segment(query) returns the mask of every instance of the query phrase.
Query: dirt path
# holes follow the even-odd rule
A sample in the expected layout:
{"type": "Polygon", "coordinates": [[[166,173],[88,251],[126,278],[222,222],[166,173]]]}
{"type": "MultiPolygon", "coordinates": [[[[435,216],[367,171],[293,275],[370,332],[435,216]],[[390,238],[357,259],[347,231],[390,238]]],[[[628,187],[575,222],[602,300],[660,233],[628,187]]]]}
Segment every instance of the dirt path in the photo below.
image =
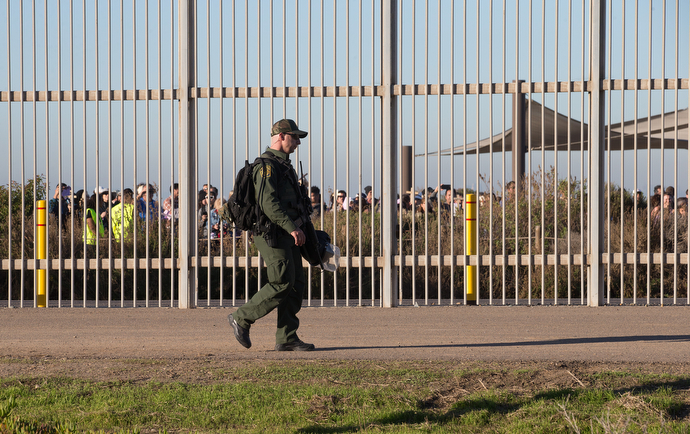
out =
{"type": "Polygon", "coordinates": [[[690,307],[537,307],[408,307],[391,309],[371,308],[304,308],[301,313],[300,338],[317,346],[317,351],[303,354],[273,352],[275,313],[256,323],[250,332],[254,347],[247,351],[234,340],[226,318],[233,308],[221,308],[184,310],[163,308],[141,309],[0,309],[0,357],[21,358],[73,358],[142,359],[216,358],[228,360],[286,359],[383,360],[528,361],[628,362],[643,363],[686,363],[690,358],[690,307]]]}

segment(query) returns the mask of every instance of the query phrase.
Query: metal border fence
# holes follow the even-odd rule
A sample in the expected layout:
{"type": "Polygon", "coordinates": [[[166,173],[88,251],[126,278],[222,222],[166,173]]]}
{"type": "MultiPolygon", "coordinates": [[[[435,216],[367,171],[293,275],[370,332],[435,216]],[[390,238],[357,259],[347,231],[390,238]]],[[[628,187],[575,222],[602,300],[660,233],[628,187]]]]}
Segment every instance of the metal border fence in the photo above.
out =
{"type": "MultiPolygon", "coordinates": [[[[6,2],[4,12],[6,66],[0,73],[0,121],[6,126],[4,180],[0,180],[0,220],[7,222],[0,234],[0,307],[38,306],[37,270],[46,270],[48,307],[229,306],[241,304],[267,280],[251,235],[225,228],[216,239],[202,218],[211,216],[216,204],[199,200],[202,185],[208,185],[208,197],[228,198],[238,169],[266,149],[270,125],[280,118],[292,118],[311,134],[293,158],[309,186],[321,187],[313,220],[343,250],[339,271],[330,274],[309,266],[306,306],[364,306],[487,304],[690,304],[690,272],[687,207],[688,165],[688,90],[690,86],[690,30],[680,25],[690,19],[690,7],[680,2],[565,0],[554,2],[527,0],[458,1],[386,0],[316,2],[305,0],[135,2],[103,0],[94,2],[6,2]],[[85,196],[100,190],[142,193],[143,205],[134,208],[131,239],[121,239],[108,229],[91,244],[84,235],[88,204],[70,193],[68,202],[60,200],[62,184],[81,185],[85,196]],[[48,222],[47,259],[36,259],[36,200],[52,198],[58,199],[48,222]],[[468,247],[467,198],[476,197],[478,235],[468,247]],[[667,204],[652,191],[655,184],[674,187],[667,204]],[[477,270],[477,287],[470,286],[472,267],[477,270]]],[[[109,200],[102,210],[104,220],[127,219],[109,200]]]]}

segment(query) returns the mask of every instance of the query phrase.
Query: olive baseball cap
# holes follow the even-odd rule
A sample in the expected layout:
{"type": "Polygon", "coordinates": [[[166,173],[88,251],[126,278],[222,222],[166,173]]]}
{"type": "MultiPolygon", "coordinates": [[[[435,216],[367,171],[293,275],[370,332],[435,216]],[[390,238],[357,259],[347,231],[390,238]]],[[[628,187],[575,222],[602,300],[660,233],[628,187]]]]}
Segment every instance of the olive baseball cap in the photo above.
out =
{"type": "Polygon", "coordinates": [[[273,124],[271,132],[271,137],[281,133],[292,134],[296,134],[300,139],[306,137],[308,133],[304,131],[299,130],[298,127],[294,121],[290,119],[283,119],[273,124]]]}

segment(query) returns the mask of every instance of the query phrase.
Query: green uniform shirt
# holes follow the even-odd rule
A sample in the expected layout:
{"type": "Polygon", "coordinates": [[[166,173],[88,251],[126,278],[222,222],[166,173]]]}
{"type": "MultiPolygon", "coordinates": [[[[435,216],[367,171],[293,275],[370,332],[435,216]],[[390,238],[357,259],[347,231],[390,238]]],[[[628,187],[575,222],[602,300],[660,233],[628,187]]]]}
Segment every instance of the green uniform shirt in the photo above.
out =
{"type": "Polygon", "coordinates": [[[282,167],[278,167],[280,163],[271,161],[271,157],[265,159],[265,169],[260,163],[254,168],[253,177],[256,199],[261,208],[268,218],[283,229],[289,234],[298,229],[294,221],[300,218],[299,204],[301,200],[295,187],[297,180],[297,175],[291,164],[288,154],[269,148],[263,156],[264,158],[268,152],[277,158],[286,162],[289,167],[287,171],[282,167]],[[293,177],[292,182],[286,177],[293,177]],[[282,172],[288,172],[282,176],[282,172]],[[262,181],[264,182],[262,191],[262,181]]]}

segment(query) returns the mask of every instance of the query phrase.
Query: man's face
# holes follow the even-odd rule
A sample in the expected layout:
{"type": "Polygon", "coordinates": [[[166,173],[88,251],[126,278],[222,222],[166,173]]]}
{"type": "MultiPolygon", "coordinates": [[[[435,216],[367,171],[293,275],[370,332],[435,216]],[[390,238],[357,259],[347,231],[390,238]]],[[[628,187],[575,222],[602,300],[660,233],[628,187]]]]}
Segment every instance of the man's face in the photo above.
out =
{"type": "Polygon", "coordinates": [[[179,196],[179,189],[175,189],[174,188],[173,193],[174,198],[178,198],[179,196]]]}
{"type": "Polygon", "coordinates": [[[281,150],[289,155],[295,151],[301,142],[299,137],[297,135],[285,133],[280,133],[283,137],[283,141],[281,143],[281,150]]]}
{"type": "Polygon", "coordinates": [[[345,195],[342,193],[338,193],[337,196],[337,202],[338,204],[342,204],[345,198],[345,195]]]}
{"type": "Polygon", "coordinates": [[[373,199],[373,190],[369,190],[371,191],[367,192],[367,196],[366,197],[368,202],[371,203],[372,203],[373,199]]]}
{"type": "Polygon", "coordinates": [[[311,202],[314,203],[319,203],[320,199],[320,194],[319,194],[312,192],[311,195],[311,202]]]}
{"type": "Polygon", "coordinates": [[[452,194],[451,190],[447,190],[445,194],[445,200],[447,204],[450,204],[452,200],[452,194]]]}

